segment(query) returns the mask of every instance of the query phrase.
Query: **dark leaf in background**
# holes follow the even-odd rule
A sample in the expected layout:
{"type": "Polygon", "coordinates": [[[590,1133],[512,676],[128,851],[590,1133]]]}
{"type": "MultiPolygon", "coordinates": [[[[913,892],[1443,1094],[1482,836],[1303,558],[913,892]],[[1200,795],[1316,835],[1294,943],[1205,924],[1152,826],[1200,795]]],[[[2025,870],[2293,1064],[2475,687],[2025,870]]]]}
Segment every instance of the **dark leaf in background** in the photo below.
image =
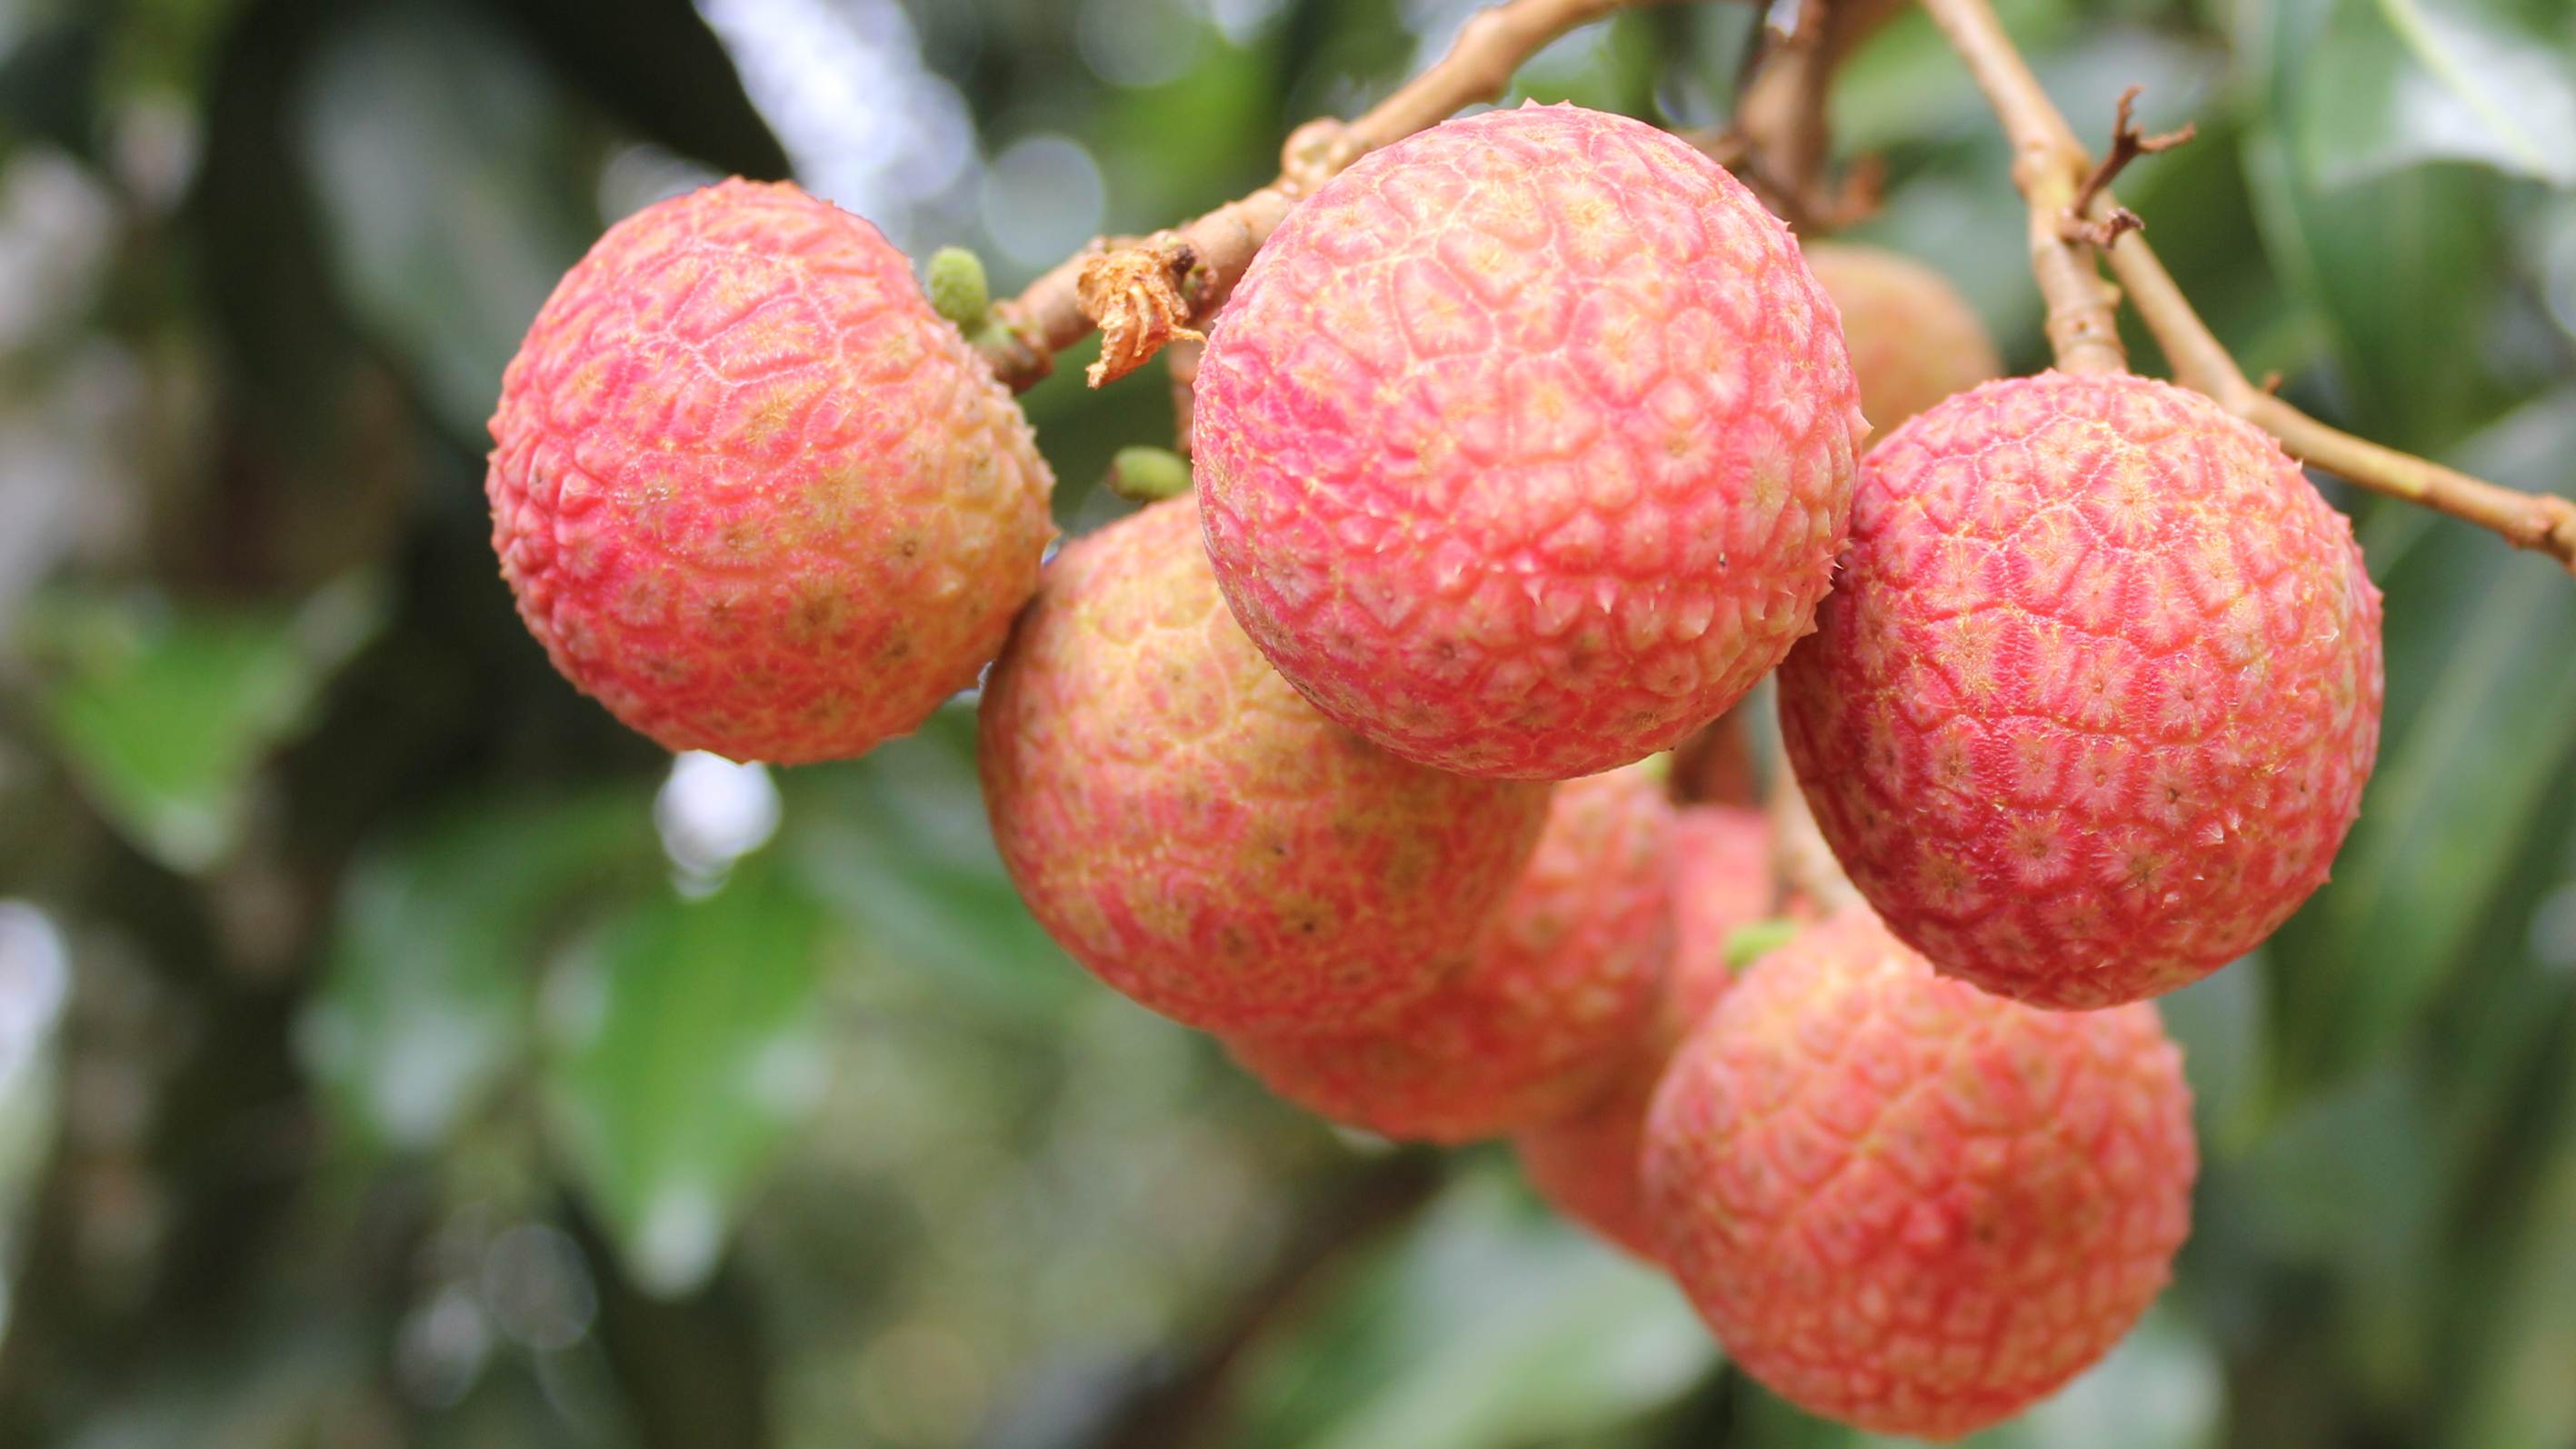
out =
{"type": "MultiPolygon", "coordinates": [[[[2454,974],[2472,965],[2464,954],[2474,928],[2506,904],[2495,895],[2515,861],[2567,826],[2568,802],[2549,787],[2576,754],[2576,651],[2533,651],[2532,640],[2576,634],[2576,598],[2563,573],[2534,555],[2505,556],[2496,542],[2461,529],[2427,534],[2387,576],[2390,703],[2378,768],[2330,883],[2292,929],[2277,1019],[2286,1091],[2382,1058],[2454,974]]],[[[2576,446],[2576,393],[2535,402],[2461,452],[2464,463],[2525,487],[2549,488],[2576,446]]]]}
{"type": "Polygon", "coordinates": [[[2576,133],[2576,34],[2563,11],[2484,0],[2427,3],[2423,0],[2336,0],[2316,49],[2300,66],[2329,82],[2300,86],[2293,122],[2301,141],[2297,164],[2323,188],[2333,189],[2436,158],[2474,161],[2560,186],[2576,184],[2576,154],[2566,140],[2576,133]]]}
{"type": "Polygon", "coordinates": [[[826,1064],[810,1012],[827,939],[823,909],[788,873],[756,858],[703,900],[666,896],[626,911],[558,966],[545,1005],[551,1046],[546,1081],[568,1159],[639,1284],[658,1293],[682,1294],[701,1285],[715,1268],[741,1205],[794,1123],[820,1092],[826,1064]]]}
{"type": "Polygon", "coordinates": [[[201,871],[221,861],[240,840],[259,768],[271,751],[296,735],[333,672],[369,640],[380,626],[383,602],[375,582],[353,577],[323,590],[294,610],[199,606],[146,596],[111,599],[59,597],[34,606],[27,644],[47,676],[40,702],[59,747],[101,811],[137,846],[178,871],[201,871]]]}
{"type": "Polygon", "coordinates": [[[305,75],[298,106],[298,136],[338,287],[361,322],[404,364],[440,422],[470,448],[482,448],[501,371],[557,278],[587,249],[600,224],[589,182],[597,163],[564,99],[514,35],[471,14],[436,13],[423,6],[362,8],[328,33],[305,75]]]}
{"type": "Polygon", "coordinates": [[[1388,1444],[1418,1449],[1496,1449],[1550,1443],[1621,1428],[1673,1403],[1716,1361],[1716,1350],[1676,1288],[1640,1264],[1554,1217],[1534,1214],[1501,1171],[1463,1176],[1416,1227],[1352,1270],[1307,1317],[1246,1369],[1245,1411],[1238,1431],[1221,1442],[1249,1449],[1367,1449],[1388,1444]]]}
{"type": "Polygon", "coordinates": [[[438,1148],[488,1097],[531,1044],[531,1007],[548,950],[569,930],[596,923],[566,915],[609,890],[659,889],[662,858],[640,791],[566,800],[475,802],[361,864],[346,883],[324,979],[302,1025],[301,1054],[358,1140],[410,1153],[438,1148]]]}

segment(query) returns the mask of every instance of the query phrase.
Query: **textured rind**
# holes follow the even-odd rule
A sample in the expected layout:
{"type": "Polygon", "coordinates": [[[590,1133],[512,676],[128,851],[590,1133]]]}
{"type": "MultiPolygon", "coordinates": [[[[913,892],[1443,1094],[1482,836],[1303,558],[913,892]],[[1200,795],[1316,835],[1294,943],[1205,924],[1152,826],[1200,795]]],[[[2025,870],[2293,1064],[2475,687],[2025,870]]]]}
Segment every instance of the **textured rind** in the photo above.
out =
{"type": "Polygon", "coordinates": [[[1662,1258],[1744,1371],[1804,1409],[1874,1431],[1948,1440],[1998,1421],[2040,1399],[2109,1351],[2160,1293],[2187,1230],[2196,1152],[2180,1058],[2149,1003],[2081,1014],[2038,1011],[1939,976],[1861,910],[1808,930],[1752,967],[1684,1044],[1655,1099],[1648,1125],[1644,1183],[1662,1258]]]}
{"type": "Polygon", "coordinates": [[[2041,1006],[2083,1009],[2139,1000],[2197,980],[2263,941],[2321,882],[2356,813],[2375,753],[2382,699],[2381,607],[2348,525],[2271,440],[2195,395],[2144,378],[2047,375],[1980,386],[1921,415],[1869,454],[1838,587],[1779,676],[1784,743],[1822,831],[1856,886],[1895,931],[1949,974],[2041,1006]]]}
{"type": "Polygon", "coordinates": [[[1185,494],[1069,543],[1048,566],[1040,591],[990,676],[980,709],[979,772],[999,853],[1033,914],[1067,951],[1108,984],[1154,1010],[1208,1030],[1345,1026],[1383,1016],[1433,988],[1441,962],[1469,939],[1517,881],[1547,819],[1545,786],[1465,779],[1402,761],[1323,718],[1270,668],[1224,608],[1199,540],[1194,500],[1185,494]]]}
{"type": "Polygon", "coordinates": [[[1228,1041],[1240,1061],[1280,1095],[1324,1116],[1399,1139],[1456,1143],[1509,1133],[1565,1114],[1603,1088],[1651,1027],[1673,942],[1669,840],[1673,811],[1653,770],[1633,767],[1556,787],[1538,848],[1507,899],[1432,990],[1379,1026],[1358,1031],[1246,1034],[1228,1041]]]}
{"type": "Polygon", "coordinates": [[[956,330],[933,314],[900,255],[868,223],[793,188],[734,180],[656,204],[613,226],[554,290],[505,373],[487,482],[496,551],[523,618],[565,676],[627,724],[669,748],[784,763],[847,757],[916,727],[943,699],[972,684],[1031,591],[1048,540],[1051,479],[1021,412],[956,330]]]}
{"type": "Polygon", "coordinates": [[[1838,309],[1863,410],[1879,439],[1944,398],[2003,375],[2002,361],[1981,317],[1944,275],[1917,260],[1882,248],[1846,243],[1809,243],[1802,249],[1805,260],[1838,309]]]}
{"type": "Polygon", "coordinates": [[[1574,1114],[1518,1135],[1514,1146],[1530,1184],[1553,1206],[1630,1252],[1651,1259],[1656,1251],[1642,1195],[1641,1164],[1646,1113],[1675,1045],[1714,1005],[1734,979],[1725,952],[1735,930],[1767,916],[1775,897],[1768,820],[1759,810],[1699,805],[1679,811],[1672,832],[1675,951],[1654,1030],[1642,1038],[1602,1095],[1574,1114]]]}
{"type": "Polygon", "coordinates": [[[1364,158],[1298,207],[1262,249],[1216,323],[1197,378],[1196,436],[1208,542],[1230,605],[1278,668],[1328,714],[1406,757],[1470,774],[1554,780],[1596,773],[1671,746],[1740,697],[1808,628],[1842,538],[1863,423],[1833,308],[1785,230],[1732,177],[1686,144],[1641,123],[1566,106],[1498,111],[1443,124],[1364,158]]]}

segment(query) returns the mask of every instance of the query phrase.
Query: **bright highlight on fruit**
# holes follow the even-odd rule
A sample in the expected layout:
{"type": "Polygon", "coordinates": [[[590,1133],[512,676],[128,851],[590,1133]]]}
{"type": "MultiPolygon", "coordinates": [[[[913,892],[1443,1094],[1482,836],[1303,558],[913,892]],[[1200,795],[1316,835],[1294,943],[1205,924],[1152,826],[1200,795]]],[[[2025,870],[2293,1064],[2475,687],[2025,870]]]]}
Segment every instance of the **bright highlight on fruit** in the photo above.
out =
{"type": "Polygon", "coordinates": [[[1660,1254],[1739,1367],[1784,1397],[1815,1413],[1879,1432],[1954,1439],[2020,1411],[2104,1356],[2160,1293],[2186,1231],[2197,1158],[2181,1061],[2150,1004],[2071,1014],[2034,1010],[1944,978],[1857,909],[1770,953],[1730,990],[1681,1049],[1656,1096],[1646,1130],[1644,1188],[1660,1254]]]}
{"type": "Polygon", "coordinates": [[[1225,609],[1199,541],[1195,499],[1184,494],[1068,544],[1047,567],[1042,588],[993,672],[981,703],[979,761],[995,842],[1025,902],[1058,943],[1105,982],[1156,1011],[1213,1031],[1346,1028],[1380,1018],[1434,990],[1440,963],[1471,939],[1520,876],[1549,812],[1546,787],[1452,776],[1400,760],[1322,717],[1272,670],[1225,609]]]}
{"type": "Polygon", "coordinates": [[[2140,1000],[2197,980],[2262,942],[2318,887],[2355,816],[2374,758],[2382,700],[2381,607],[2348,525],[2269,438],[2196,395],[2140,377],[2050,374],[1989,384],[1935,407],[1881,443],[1866,459],[1838,587],[1779,676],[1784,742],[1822,831],[1855,885],[1894,931],[1950,975],[2039,1006],[2086,1009],[2140,1000]]]}
{"type": "Polygon", "coordinates": [[[1842,538],[1862,421],[1835,313],[1783,227],[1722,169],[1680,140],[1634,121],[1566,106],[1499,111],[1446,123],[1367,156],[1300,205],[1260,251],[1216,324],[1198,375],[1196,425],[1208,544],[1229,604],[1271,661],[1327,714],[1401,755],[1445,769],[1494,777],[1566,780],[1666,749],[1731,705],[1807,631],[1842,538]]]}
{"type": "Polygon", "coordinates": [[[654,205],[611,228],[547,301],[504,377],[487,486],[501,566],[523,618],[565,676],[627,724],[667,747],[786,764],[852,756],[914,728],[945,699],[973,683],[1030,593],[1048,539],[1050,476],[1018,408],[956,329],[933,312],[904,260],[869,224],[789,186],[731,181],[654,205]]]}

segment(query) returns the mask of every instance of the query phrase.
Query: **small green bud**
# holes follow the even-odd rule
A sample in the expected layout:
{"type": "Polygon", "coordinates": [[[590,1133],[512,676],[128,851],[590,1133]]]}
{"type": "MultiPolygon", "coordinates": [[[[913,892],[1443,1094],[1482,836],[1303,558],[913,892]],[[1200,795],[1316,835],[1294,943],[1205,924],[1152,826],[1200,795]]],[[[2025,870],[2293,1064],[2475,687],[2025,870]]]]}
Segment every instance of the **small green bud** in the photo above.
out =
{"type": "Polygon", "coordinates": [[[944,247],[932,255],[927,268],[927,294],[936,312],[970,335],[985,325],[991,305],[987,278],[981,262],[973,252],[959,247],[944,247]]]}
{"type": "Polygon", "coordinates": [[[1741,926],[1728,934],[1723,948],[1729,971],[1740,972],[1764,955],[1790,941],[1802,928],[1802,923],[1788,918],[1770,918],[1741,926]]]}
{"type": "Polygon", "coordinates": [[[1114,456],[1105,484],[1117,496],[1139,502],[1152,502],[1177,496],[1190,490],[1192,481],[1189,463],[1171,450],[1144,446],[1132,446],[1119,450],[1114,456]]]}

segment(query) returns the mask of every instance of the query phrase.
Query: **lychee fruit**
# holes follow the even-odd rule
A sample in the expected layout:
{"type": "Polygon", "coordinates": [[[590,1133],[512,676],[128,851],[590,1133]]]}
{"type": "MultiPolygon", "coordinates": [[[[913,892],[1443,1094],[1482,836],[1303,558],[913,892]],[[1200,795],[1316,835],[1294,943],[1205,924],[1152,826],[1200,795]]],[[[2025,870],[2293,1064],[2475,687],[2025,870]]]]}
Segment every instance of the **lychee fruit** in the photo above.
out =
{"type": "Polygon", "coordinates": [[[1493,112],[1445,123],[1367,156],[1302,202],[1262,248],[1215,325],[1197,376],[1196,433],[1208,544],[1230,606],[1273,663],[1327,714],[1403,756],[1460,773],[1561,780],[1602,771],[1669,747],[1731,705],[1807,631],[1841,539],[1863,422],[1835,314],[1786,231],[1732,176],[1682,141],[1639,122],[1562,105],[1493,112]]]}
{"type": "Polygon", "coordinates": [[[1431,991],[1378,1026],[1343,1032],[1293,1031],[1237,1035],[1228,1040],[1238,1059],[1281,1096],[1337,1121],[1399,1139],[1453,1143],[1506,1134],[1571,1112],[1605,1087],[1650,1028],[1673,945],[1669,840],[1673,813],[1657,771],[1642,765],[1557,786],[1537,850],[1514,888],[1465,953],[1444,953],[1445,975],[1431,991]]]}
{"type": "Polygon", "coordinates": [[[1986,385],[1936,406],[1874,448],[1862,471],[1851,542],[1835,592],[1779,677],[1784,741],[1820,828],[1855,885],[1895,932],[1949,974],[2039,1006],[2086,1009],[2142,999],[2194,981],[2263,941],[2318,886],[2355,815],[2375,751],[2382,700],[2381,606],[2349,527],[2272,440],[2198,396],[2139,377],[2048,374],[1986,385]]]}
{"type": "Polygon", "coordinates": [[[1941,977],[1863,911],[1853,909],[1773,950],[1733,986],[1680,1049],[1651,1107],[1644,1156],[1645,1193],[1660,1255],[1738,1366],[1801,1408],[1873,1431],[1949,1440],[2017,1413],[2105,1355],[2160,1293],[2187,1230],[2196,1152],[2181,1061],[2149,1003],[2084,1014],[2041,1011],[1941,977]]]}
{"type": "Polygon", "coordinates": [[[1940,400],[2003,374],[2003,364],[1991,336],[1978,312],[1942,273],[1900,253],[1873,246],[1848,243],[1808,243],[1802,254],[1838,310],[1863,410],[1879,439],[1940,400]]]}
{"type": "Polygon", "coordinates": [[[1727,952],[1734,932],[1769,915],[1775,896],[1768,821],[1758,810],[1698,805],[1679,811],[1672,828],[1672,883],[1675,929],[1672,963],[1655,1021],[1600,1096],[1574,1114],[1521,1133],[1513,1143],[1526,1177],[1543,1198],[1558,1210],[1639,1256],[1651,1258],[1655,1251],[1642,1196],[1641,1161],[1646,1113],[1674,1048],[1734,979],[1727,952]]]}
{"type": "Polygon", "coordinates": [[[487,483],[501,568],[524,620],[566,678],[662,746],[785,764],[851,756],[914,728],[947,697],[972,684],[1031,591],[1051,530],[1048,470],[1016,405],[955,328],[933,313],[903,258],[871,225],[791,186],[730,181],[656,204],[614,225],[556,287],[504,375],[487,483]]]}
{"type": "Polygon", "coordinates": [[[1068,544],[1046,569],[1043,585],[992,673],[980,706],[979,766],[992,827],[1003,861],[1035,917],[1074,958],[1110,985],[1155,1011],[1208,1030],[1345,1027],[1382,1016],[1433,989],[1440,967],[1512,890],[1548,816],[1545,786],[1467,779],[1403,761],[1325,719],[1268,666],[1225,609],[1201,544],[1194,499],[1183,494],[1068,544]]]}

